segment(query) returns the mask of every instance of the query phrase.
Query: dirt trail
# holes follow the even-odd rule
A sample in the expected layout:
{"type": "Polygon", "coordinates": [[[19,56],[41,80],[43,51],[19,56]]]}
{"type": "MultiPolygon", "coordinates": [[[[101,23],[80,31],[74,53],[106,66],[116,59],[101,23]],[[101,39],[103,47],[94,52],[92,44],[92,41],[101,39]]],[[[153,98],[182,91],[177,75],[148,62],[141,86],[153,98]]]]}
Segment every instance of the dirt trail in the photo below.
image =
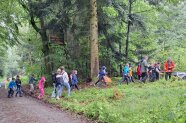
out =
{"type": "Polygon", "coordinates": [[[43,103],[42,102],[37,100],[30,97],[22,96],[24,97],[19,97],[7,98],[7,93],[5,89],[0,88],[0,123],[88,123],[89,121],[79,117],[66,112],[64,112],[58,109],[43,103]]]}

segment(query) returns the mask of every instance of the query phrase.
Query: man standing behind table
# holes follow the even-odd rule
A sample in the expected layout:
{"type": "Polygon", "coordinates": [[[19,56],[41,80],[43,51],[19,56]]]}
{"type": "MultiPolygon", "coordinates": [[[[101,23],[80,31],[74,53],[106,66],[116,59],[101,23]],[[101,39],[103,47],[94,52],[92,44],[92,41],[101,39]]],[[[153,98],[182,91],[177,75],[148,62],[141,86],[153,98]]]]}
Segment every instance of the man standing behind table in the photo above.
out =
{"type": "Polygon", "coordinates": [[[141,76],[142,82],[146,83],[145,82],[148,77],[148,73],[147,75],[148,68],[149,66],[147,62],[148,58],[148,56],[144,56],[144,57],[141,63],[140,62],[141,76]]]}
{"type": "Polygon", "coordinates": [[[168,80],[168,78],[171,79],[171,75],[175,66],[174,63],[171,58],[167,58],[169,59],[164,63],[165,76],[165,80],[168,80]]]}

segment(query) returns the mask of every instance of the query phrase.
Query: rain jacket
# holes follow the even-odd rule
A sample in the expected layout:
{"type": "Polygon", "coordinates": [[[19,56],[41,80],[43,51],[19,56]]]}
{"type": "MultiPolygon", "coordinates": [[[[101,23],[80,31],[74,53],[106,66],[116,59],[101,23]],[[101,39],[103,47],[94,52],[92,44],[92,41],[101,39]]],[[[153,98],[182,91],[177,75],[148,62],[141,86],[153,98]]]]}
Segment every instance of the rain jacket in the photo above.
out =
{"type": "Polygon", "coordinates": [[[147,72],[149,66],[146,60],[143,60],[140,65],[140,66],[141,71],[140,69],[141,73],[143,73],[147,72]]]}
{"type": "Polygon", "coordinates": [[[129,76],[133,76],[133,71],[131,67],[129,69],[129,76]]]}
{"type": "Polygon", "coordinates": [[[37,81],[32,75],[29,79],[29,84],[34,84],[34,81],[37,81]]]}
{"type": "Polygon", "coordinates": [[[12,88],[17,86],[16,85],[15,81],[10,81],[10,82],[8,86],[9,89],[14,89],[12,88]]]}
{"type": "Polygon", "coordinates": [[[164,64],[164,68],[165,72],[173,72],[174,66],[175,66],[173,61],[166,61],[164,64]]]}
{"type": "Polygon", "coordinates": [[[141,75],[141,71],[139,70],[141,70],[140,65],[138,65],[137,70],[137,75],[141,75]]]}
{"type": "Polygon", "coordinates": [[[43,89],[44,87],[44,83],[46,79],[44,78],[46,77],[42,77],[39,81],[38,85],[39,87],[39,89],[43,89]]]}
{"type": "Polygon", "coordinates": [[[124,75],[128,75],[129,71],[129,67],[127,66],[126,65],[123,69],[123,73],[124,75]]]}
{"type": "Polygon", "coordinates": [[[101,79],[106,75],[106,71],[102,69],[99,71],[99,73],[98,78],[101,79]]]}
{"type": "Polygon", "coordinates": [[[77,75],[76,74],[72,74],[72,76],[71,80],[72,84],[77,84],[78,82],[77,75]]]}

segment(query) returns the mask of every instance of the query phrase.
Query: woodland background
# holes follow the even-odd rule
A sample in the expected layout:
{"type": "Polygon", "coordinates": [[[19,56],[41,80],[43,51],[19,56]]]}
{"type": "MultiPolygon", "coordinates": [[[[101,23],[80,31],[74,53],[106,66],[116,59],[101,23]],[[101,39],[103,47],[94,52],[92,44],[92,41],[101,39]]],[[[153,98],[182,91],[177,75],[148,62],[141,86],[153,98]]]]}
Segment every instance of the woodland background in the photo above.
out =
{"type": "Polygon", "coordinates": [[[186,43],[186,2],[179,0],[96,0],[14,0],[1,0],[0,9],[0,65],[0,76],[12,76],[23,73],[29,74],[43,75],[50,76],[52,71],[55,71],[59,66],[64,65],[69,73],[73,69],[77,69],[79,74],[79,78],[93,77],[97,76],[98,68],[103,65],[107,67],[107,70],[110,76],[120,76],[123,65],[127,62],[132,63],[134,70],[142,56],[147,55],[150,57],[150,63],[159,62],[163,64],[168,57],[171,57],[176,64],[175,71],[186,71],[186,43]],[[56,41],[51,37],[56,37],[56,41]]]}

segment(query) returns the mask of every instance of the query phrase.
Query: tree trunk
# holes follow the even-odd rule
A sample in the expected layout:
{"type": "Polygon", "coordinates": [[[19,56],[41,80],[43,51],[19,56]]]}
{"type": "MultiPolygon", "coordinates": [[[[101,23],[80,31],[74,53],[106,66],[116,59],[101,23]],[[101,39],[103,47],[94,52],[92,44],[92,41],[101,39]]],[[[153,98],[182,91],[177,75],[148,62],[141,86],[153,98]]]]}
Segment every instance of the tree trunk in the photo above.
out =
{"type": "Polygon", "coordinates": [[[40,22],[41,26],[40,35],[42,40],[42,44],[43,46],[42,51],[44,55],[45,70],[45,74],[51,74],[52,70],[52,67],[50,59],[50,51],[48,43],[48,38],[47,33],[45,28],[44,30],[44,24],[45,26],[44,19],[42,18],[40,18],[40,22]]]}
{"type": "Polygon", "coordinates": [[[46,33],[42,32],[44,33],[41,33],[41,37],[43,46],[42,51],[44,55],[45,69],[45,74],[51,74],[52,69],[50,68],[52,67],[50,61],[51,63],[50,59],[50,55],[49,57],[50,53],[48,44],[48,40],[46,39],[48,39],[46,33]]]}
{"type": "MultiPolygon", "coordinates": [[[[121,49],[122,51],[122,45],[120,40],[119,45],[119,51],[120,59],[123,59],[121,53],[122,53],[121,49]]],[[[122,76],[122,64],[120,62],[119,66],[120,70],[120,76],[122,76]]]]}
{"type": "Polygon", "coordinates": [[[98,45],[98,25],[97,10],[97,1],[95,0],[90,0],[90,11],[91,9],[90,16],[91,14],[90,21],[90,35],[91,51],[91,78],[93,78],[97,76],[99,69],[99,60],[98,45]]]}
{"type": "Polygon", "coordinates": [[[128,61],[128,54],[129,42],[130,28],[131,22],[130,18],[131,14],[131,7],[132,3],[131,0],[129,0],[129,7],[128,20],[127,30],[126,39],[126,54],[125,59],[127,63],[128,61]]]}
{"type": "Polygon", "coordinates": [[[69,53],[68,50],[68,46],[67,46],[69,44],[68,35],[67,28],[63,30],[64,36],[64,41],[65,43],[68,42],[67,45],[65,45],[64,48],[64,55],[66,60],[64,61],[66,62],[61,65],[68,67],[66,68],[69,69],[69,61],[68,63],[69,57],[68,58],[69,53]]]}

